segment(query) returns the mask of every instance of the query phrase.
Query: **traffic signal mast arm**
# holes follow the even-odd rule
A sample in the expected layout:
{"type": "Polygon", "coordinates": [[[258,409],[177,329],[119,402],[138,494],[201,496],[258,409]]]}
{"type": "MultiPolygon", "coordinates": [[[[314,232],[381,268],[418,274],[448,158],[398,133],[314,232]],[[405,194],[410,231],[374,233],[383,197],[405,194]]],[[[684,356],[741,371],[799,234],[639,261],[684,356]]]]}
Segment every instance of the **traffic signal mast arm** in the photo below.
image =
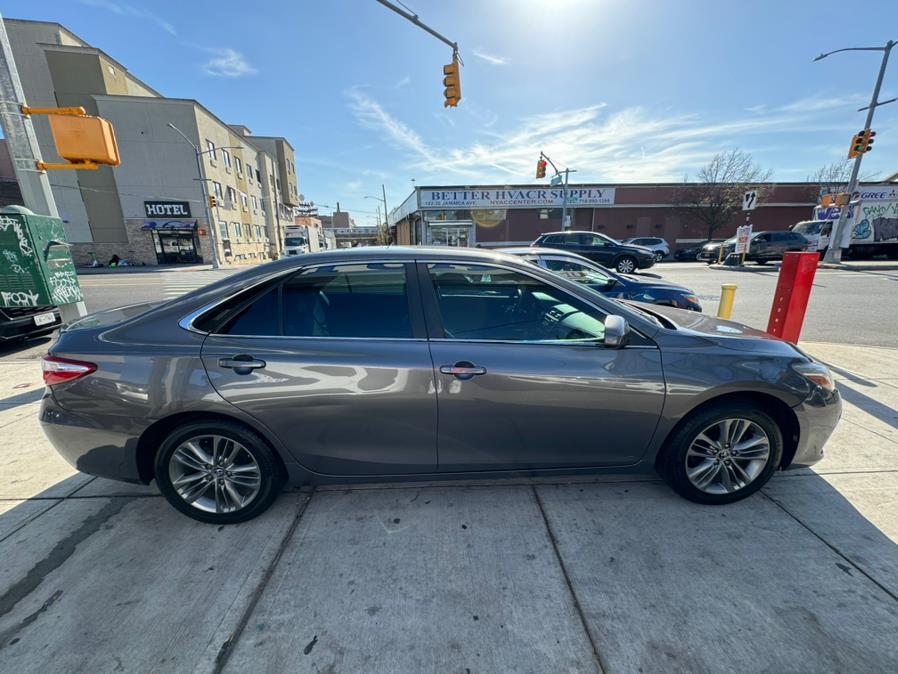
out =
{"type": "Polygon", "coordinates": [[[460,65],[464,65],[458,57],[458,45],[421,21],[416,14],[405,11],[388,0],[378,0],[378,2],[420,28],[432,35],[452,48],[452,63],[443,66],[444,102],[444,107],[457,107],[458,102],[461,98],[460,73],[460,65]]]}

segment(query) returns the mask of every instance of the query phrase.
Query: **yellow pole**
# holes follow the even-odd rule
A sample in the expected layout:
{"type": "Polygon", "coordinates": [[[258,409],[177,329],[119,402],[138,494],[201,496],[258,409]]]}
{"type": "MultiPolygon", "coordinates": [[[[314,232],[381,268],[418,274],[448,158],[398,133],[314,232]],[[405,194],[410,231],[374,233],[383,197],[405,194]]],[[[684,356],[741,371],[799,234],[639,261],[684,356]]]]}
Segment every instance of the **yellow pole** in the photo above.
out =
{"type": "Polygon", "coordinates": [[[728,283],[721,285],[721,295],[717,315],[719,318],[730,319],[732,313],[737,285],[728,283]]]}

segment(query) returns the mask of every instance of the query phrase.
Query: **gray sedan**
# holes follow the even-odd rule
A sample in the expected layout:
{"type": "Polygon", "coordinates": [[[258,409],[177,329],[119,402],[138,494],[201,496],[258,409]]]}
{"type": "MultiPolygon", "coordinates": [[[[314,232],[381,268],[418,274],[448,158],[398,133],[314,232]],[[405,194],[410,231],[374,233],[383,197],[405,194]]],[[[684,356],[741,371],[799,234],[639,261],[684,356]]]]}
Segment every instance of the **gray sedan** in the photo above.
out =
{"type": "Polygon", "coordinates": [[[814,464],[839,419],[841,402],[828,369],[791,345],[742,325],[668,307],[624,305],[515,257],[478,250],[410,248],[361,248],[298,256],[253,268],[162,305],[132,307],[88,316],[64,331],[43,361],[46,388],[40,414],[44,431],[59,453],[82,472],[144,484],[154,479],[173,507],[201,521],[222,524],[250,519],[268,508],[286,481],[296,484],[574,473],[593,471],[638,472],[658,470],[682,496],[701,503],[723,504],[755,493],[776,470],[814,464]]]}

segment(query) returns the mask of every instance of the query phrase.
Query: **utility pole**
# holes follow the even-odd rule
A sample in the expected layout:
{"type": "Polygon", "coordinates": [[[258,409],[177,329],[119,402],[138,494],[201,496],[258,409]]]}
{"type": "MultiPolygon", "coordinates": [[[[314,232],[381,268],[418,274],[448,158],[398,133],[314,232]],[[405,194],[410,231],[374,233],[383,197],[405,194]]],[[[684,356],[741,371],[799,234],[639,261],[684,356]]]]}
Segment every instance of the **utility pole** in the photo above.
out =
{"type": "MultiPolygon", "coordinates": [[[[0,15],[0,121],[23,201],[23,205],[36,214],[59,218],[59,214],[46,171],[37,169],[38,162],[43,161],[32,123],[21,111],[26,101],[2,15],[0,15]]],[[[59,307],[62,320],[68,322],[87,315],[85,303],[81,301],[74,304],[66,304],[59,307]]]]}
{"type": "MultiPolygon", "coordinates": [[[[561,222],[563,231],[571,229],[567,222],[568,188],[569,173],[577,171],[574,169],[564,168],[564,178],[562,184],[563,189],[562,212],[562,217],[561,222]]],[[[562,173],[548,155],[541,151],[540,154],[540,158],[548,162],[552,167],[557,177],[560,177],[562,173]]]]}
{"type": "MultiPolygon", "coordinates": [[[[882,83],[884,78],[891,50],[898,42],[889,40],[884,47],[846,48],[820,54],[813,61],[818,61],[832,54],[845,51],[884,51],[878,75],[873,92],[870,105],[857,111],[868,110],[863,130],[870,130],[876,107],[898,100],[895,98],[885,101],[878,100],[882,83]]],[[[850,244],[850,233],[846,233],[849,204],[840,208],[839,218],[833,229],[827,251],[824,257],[824,263],[841,263],[843,239],[850,244]]],[[[864,153],[860,151],[855,158],[847,190],[850,199],[857,188],[858,177],[862,159],[864,153]]]]}

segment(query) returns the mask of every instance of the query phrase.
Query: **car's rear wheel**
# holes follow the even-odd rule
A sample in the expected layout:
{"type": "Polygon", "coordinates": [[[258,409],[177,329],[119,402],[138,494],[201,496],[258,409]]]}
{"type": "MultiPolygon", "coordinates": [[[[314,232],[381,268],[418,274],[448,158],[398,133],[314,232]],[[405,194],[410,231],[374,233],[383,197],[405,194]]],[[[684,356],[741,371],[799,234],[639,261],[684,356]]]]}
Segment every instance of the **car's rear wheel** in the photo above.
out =
{"type": "Polygon", "coordinates": [[[622,256],[617,261],[615,265],[616,270],[620,273],[624,273],[625,274],[634,272],[637,268],[637,264],[636,259],[631,256],[622,256]]]}
{"type": "Polygon", "coordinates": [[[761,409],[748,403],[728,403],[704,409],[687,420],[674,434],[665,448],[661,463],[662,474],[676,491],[687,499],[703,504],[724,504],[740,500],[759,490],[770,478],[780,463],[783,445],[782,434],[775,420],[761,409]]]}
{"type": "Polygon", "coordinates": [[[663,252],[659,251],[654,252],[655,262],[659,263],[663,260],[664,256],[663,252]]]}
{"type": "Polygon", "coordinates": [[[277,457],[267,443],[256,433],[235,422],[212,420],[184,424],[168,435],[162,444],[155,460],[155,475],[160,490],[170,504],[183,513],[199,521],[216,524],[229,524],[248,520],[264,512],[276,498],[284,481],[284,471],[277,457]]]}

